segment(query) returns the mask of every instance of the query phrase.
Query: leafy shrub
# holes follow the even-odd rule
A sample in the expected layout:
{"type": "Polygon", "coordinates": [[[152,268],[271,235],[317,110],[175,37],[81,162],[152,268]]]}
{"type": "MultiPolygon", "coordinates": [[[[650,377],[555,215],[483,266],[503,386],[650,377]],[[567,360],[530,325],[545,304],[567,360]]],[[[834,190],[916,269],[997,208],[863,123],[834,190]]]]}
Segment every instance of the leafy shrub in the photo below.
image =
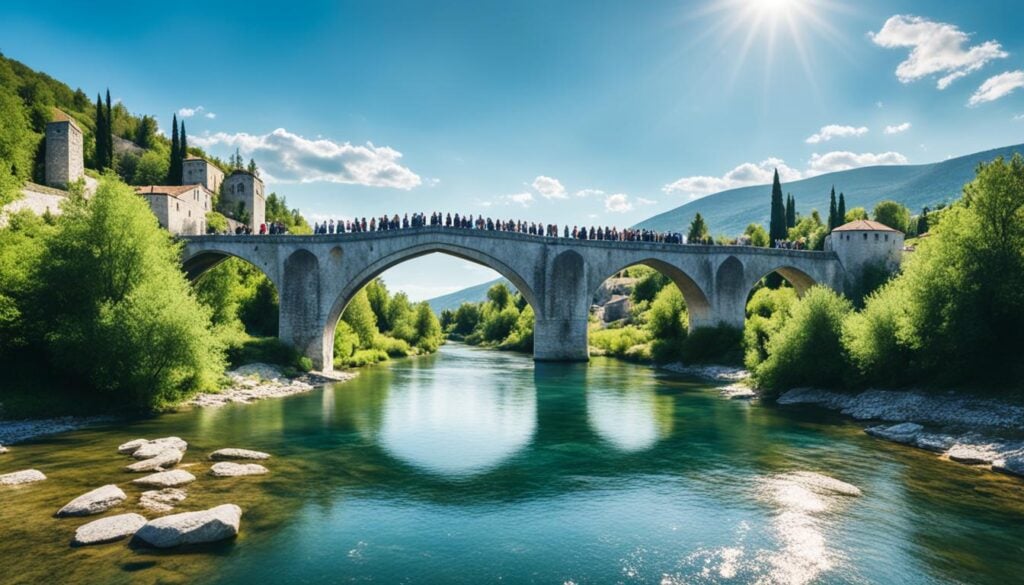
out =
{"type": "Polygon", "coordinates": [[[680,357],[684,363],[701,363],[740,364],[742,359],[743,330],[726,325],[720,325],[715,327],[701,327],[690,331],[680,346],[680,357]]]}

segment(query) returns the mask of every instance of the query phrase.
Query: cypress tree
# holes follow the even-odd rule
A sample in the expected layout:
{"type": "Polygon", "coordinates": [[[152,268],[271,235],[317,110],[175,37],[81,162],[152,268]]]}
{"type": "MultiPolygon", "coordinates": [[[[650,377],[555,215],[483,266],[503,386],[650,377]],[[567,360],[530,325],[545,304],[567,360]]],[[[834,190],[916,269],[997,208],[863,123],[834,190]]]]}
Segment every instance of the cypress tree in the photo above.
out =
{"type": "Polygon", "coordinates": [[[178,184],[182,184],[184,179],[183,176],[183,163],[187,156],[187,140],[184,120],[182,120],[180,124],[181,127],[179,135],[179,153],[178,184]]]}
{"type": "Polygon", "coordinates": [[[167,182],[170,185],[178,184],[174,181],[181,176],[181,163],[179,159],[180,152],[179,148],[178,125],[175,113],[172,120],[172,133],[170,153],[170,158],[167,182]]]}
{"type": "Polygon", "coordinates": [[[786,215],[786,220],[787,228],[792,228],[796,226],[796,221],[795,198],[791,194],[787,194],[786,215]]]}
{"type": "Polygon", "coordinates": [[[837,227],[844,224],[846,222],[845,218],[846,214],[846,206],[844,194],[841,192],[839,196],[838,204],[837,209],[837,227]]]}
{"type": "Polygon", "coordinates": [[[687,237],[687,244],[697,244],[702,243],[708,237],[708,228],[703,218],[700,213],[697,213],[690,225],[687,237]]]}
{"type": "Polygon", "coordinates": [[[104,121],[105,113],[100,94],[97,94],[96,105],[95,153],[94,154],[95,164],[98,170],[103,170],[106,166],[107,156],[106,154],[107,142],[104,137],[105,133],[104,129],[106,125],[104,121]]]}
{"type": "Polygon", "coordinates": [[[786,225],[786,213],[778,171],[775,168],[771,199],[771,209],[769,233],[771,247],[776,247],[776,242],[787,238],[788,232],[786,225]]]}
{"type": "Polygon", "coordinates": [[[921,215],[919,216],[917,224],[917,235],[921,235],[928,232],[929,228],[929,217],[928,219],[929,207],[924,207],[921,215]]]}
{"type": "Polygon", "coordinates": [[[114,151],[112,127],[113,121],[110,92],[108,87],[106,94],[106,110],[104,134],[104,138],[106,141],[106,148],[105,153],[107,157],[107,162],[106,166],[109,168],[114,168],[114,151]]]}
{"type": "Polygon", "coordinates": [[[834,185],[831,191],[830,200],[828,220],[828,228],[829,232],[837,226],[836,221],[837,207],[837,203],[834,189],[834,185]]]}

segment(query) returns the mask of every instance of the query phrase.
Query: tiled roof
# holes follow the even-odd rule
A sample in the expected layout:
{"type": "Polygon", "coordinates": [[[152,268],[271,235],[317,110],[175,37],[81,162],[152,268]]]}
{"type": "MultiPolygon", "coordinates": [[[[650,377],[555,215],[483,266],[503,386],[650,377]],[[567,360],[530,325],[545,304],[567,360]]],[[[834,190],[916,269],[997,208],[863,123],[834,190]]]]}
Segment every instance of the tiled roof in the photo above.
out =
{"type": "Polygon", "coordinates": [[[54,107],[52,109],[51,122],[68,122],[77,129],[81,130],[80,129],[77,122],[69,115],[65,112],[58,108],[54,107]]]}
{"type": "Polygon", "coordinates": [[[893,232],[900,233],[899,231],[876,221],[866,220],[855,220],[855,221],[847,223],[834,229],[833,231],[874,231],[893,232]]]}
{"type": "Polygon", "coordinates": [[[198,187],[206,191],[204,186],[197,184],[192,185],[172,186],[149,185],[151,186],[139,186],[135,187],[136,193],[143,195],[147,195],[151,194],[178,197],[187,192],[198,187]]]}

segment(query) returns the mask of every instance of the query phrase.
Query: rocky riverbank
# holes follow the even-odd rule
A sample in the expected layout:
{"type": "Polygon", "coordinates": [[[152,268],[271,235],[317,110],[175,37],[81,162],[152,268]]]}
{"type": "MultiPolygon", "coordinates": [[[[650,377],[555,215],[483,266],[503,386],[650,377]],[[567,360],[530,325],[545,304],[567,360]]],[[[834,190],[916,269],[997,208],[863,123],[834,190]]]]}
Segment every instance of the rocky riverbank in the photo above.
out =
{"type": "Polygon", "coordinates": [[[329,383],[343,382],[354,378],[356,374],[349,372],[310,372],[295,378],[287,378],[277,366],[261,363],[244,365],[227,373],[232,382],[230,387],[215,393],[206,393],[198,395],[188,402],[189,405],[201,407],[218,406],[233,403],[247,403],[270,398],[279,398],[310,391],[317,386],[329,383]]]}
{"type": "Polygon", "coordinates": [[[727,383],[719,391],[723,397],[730,399],[753,399],[757,397],[757,392],[750,386],[750,372],[742,368],[722,365],[687,365],[680,363],[663,365],[661,369],[678,374],[700,378],[711,381],[727,383]]]}
{"type": "Polygon", "coordinates": [[[813,405],[838,411],[857,420],[884,423],[866,427],[865,432],[876,437],[937,453],[944,459],[964,464],[987,467],[993,470],[1024,477],[1024,407],[998,399],[970,397],[955,393],[931,394],[913,391],[868,390],[860,393],[843,393],[811,388],[800,388],[785,392],[776,400],[779,405],[813,405]]]}
{"type": "MultiPolygon", "coordinates": [[[[348,381],[356,376],[352,372],[334,372],[330,373],[310,372],[296,378],[288,378],[276,366],[255,362],[226,373],[232,384],[219,392],[200,394],[185,404],[198,407],[219,406],[231,403],[249,403],[263,399],[284,397],[309,391],[320,385],[348,381]]],[[[30,440],[39,437],[117,421],[114,416],[95,416],[87,417],[65,416],[44,419],[0,420],[0,454],[6,452],[6,446],[30,440]]]]}

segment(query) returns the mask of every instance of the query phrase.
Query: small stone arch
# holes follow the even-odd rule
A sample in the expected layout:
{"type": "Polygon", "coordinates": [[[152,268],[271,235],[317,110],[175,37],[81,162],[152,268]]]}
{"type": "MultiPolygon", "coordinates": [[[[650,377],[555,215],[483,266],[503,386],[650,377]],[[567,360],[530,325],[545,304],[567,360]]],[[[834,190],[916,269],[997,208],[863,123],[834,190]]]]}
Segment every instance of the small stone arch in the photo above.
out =
{"type": "Polygon", "coordinates": [[[819,284],[817,280],[805,271],[792,265],[782,265],[763,272],[754,274],[755,278],[749,280],[746,284],[746,292],[748,296],[750,291],[760,281],[771,273],[776,272],[792,285],[798,296],[802,297],[807,290],[816,284],[819,284]]]}
{"type": "Polygon", "coordinates": [[[253,266],[262,272],[275,286],[280,292],[280,284],[275,262],[270,258],[264,258],[257,254],[255,257],[212,248],[204,249],[185,255],[182,260],[182,270],[189,281],[194,283],[210,270],[232,257],[237,258],[253,266]]]}
{"type": "Polygon", "coordinates": [[[645,258],[622,266],[606,275],[594,284],[588,298],[593,298],[601,284],[610,277],[632,266],[641,265],[647,266],[656,270],[671,280],[681,292],[686,303],[690,327],[694,328],[710,322],[712,317],[712,306],[708,296],[699,284],[684,270],[665,261],[654,258],[645,258]]]}
{"type": "Polygon", "coordinates": [[[337,323],[352,298],[373,279],[393,267],[413,259],[434,253],[442,253],[493,269],[511,282],[523,296],[534,311],[536,317],[542,314],[543,309],[534,291],[534,287],[521,275],[505,263],[491,255],[484,252],[452,244],[438,242],[411,247],[394,253],[379,259],[364,268],[346,283],[333,301],[325,323],[323,325],[323,347],[333,349],[334,337],[337,323]]]}

